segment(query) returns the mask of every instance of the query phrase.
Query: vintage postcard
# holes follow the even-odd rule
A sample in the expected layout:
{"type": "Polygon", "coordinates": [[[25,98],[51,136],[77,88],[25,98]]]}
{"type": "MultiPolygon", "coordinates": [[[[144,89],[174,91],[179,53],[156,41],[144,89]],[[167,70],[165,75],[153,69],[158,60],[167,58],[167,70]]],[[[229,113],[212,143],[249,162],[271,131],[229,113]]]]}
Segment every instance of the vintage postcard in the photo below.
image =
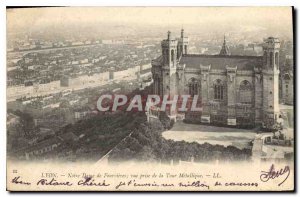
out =
{"type": "Polygon", "coordinates": [[[61,7],[11,8],[7,7],[7,60],[6,64],[7,78],[7,190],[12,191],[284,191],[294,191],[295,186],[294,93],[294,68],[293,7],[61,7]]]}

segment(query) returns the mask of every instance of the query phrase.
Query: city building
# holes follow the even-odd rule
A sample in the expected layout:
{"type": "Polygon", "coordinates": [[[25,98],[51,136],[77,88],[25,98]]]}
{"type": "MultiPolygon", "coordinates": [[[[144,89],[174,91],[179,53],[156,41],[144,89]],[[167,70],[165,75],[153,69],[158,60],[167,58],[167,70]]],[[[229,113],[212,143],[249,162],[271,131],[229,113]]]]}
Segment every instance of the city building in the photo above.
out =
{"type": "Polygon", "coordinates": [[[293,83],[294,83],[293,75],[293,71],[287,71],[283,73],[282,74],[281,82],[282,88],[282,102],[285,104],[289,105],[293,105],[294,101],[294,94],[293,96],[294,87],[293,83]]]}
{"type": "Polygon", "coordinates": [[[281,67],[280,74],[280,99],[281,103],[289,105],[293,105],[294,101],[294,93],[293,95],[294,89],[294,71],[293,67],[294,67],[293,59],[289,58],[290,59],[286,59],[286,61],[283,67],[281,67]]]}
{"type": "MultiPolygon", "coordinates": [[[[198,96],[202,111],[197,112],[195,116],[185,116],[192,117],[199,122],[216,125],[245,126],[249,126],[256,125],[271,129],[276,122],[280,113],[279,108],[279,94],[278,90],[279,78],[279,53],[280,43],[278,38],[270,37],[266,39],[263,45],[264,52],[263,56],[244,56],[230,55],[225,39],[223,46],[219,55],[211,55],[189,54],[189,44],[188,37],[185,37],[184,30],[181,30],[181,38],[174,38],[170,32],[168,32],[168,37],[161,42],[162,55],[152,61],[152,73],[154,81],[153,88],[154,93],[161,96],[166,95],[172,96],[177,95],[190,95],[191,97],[198,96]]],[[[170,112],[169,117],[176,117],[176,112],[170,112]]]]}

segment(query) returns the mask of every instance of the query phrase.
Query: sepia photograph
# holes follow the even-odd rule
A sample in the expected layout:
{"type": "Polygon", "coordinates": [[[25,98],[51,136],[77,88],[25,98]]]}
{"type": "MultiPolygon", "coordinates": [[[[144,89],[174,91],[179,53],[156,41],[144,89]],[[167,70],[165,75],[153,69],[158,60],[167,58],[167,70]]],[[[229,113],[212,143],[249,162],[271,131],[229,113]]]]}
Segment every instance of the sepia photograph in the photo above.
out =
{"type": "Polygon", "coordinates": [[[72,7],[6,7],[6,187],[8,191],[221,191],[276,191],[291,192],[295,190],[295,100],[294,13],[294,7],[90,7],[72,7]]]}

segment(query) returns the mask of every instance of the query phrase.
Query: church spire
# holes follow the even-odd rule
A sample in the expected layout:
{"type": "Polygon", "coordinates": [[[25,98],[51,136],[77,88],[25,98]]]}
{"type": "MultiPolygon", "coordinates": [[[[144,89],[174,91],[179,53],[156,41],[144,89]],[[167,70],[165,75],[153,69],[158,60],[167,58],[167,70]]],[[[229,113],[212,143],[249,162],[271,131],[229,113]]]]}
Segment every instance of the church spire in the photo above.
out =
{"type": "Polygon", "coordinates": [[[228,46],[226,44],[226,38],[224,33],[224,40],[222,48],[220,52],[220,55],[230,55],[230,52],[228,46]]]}

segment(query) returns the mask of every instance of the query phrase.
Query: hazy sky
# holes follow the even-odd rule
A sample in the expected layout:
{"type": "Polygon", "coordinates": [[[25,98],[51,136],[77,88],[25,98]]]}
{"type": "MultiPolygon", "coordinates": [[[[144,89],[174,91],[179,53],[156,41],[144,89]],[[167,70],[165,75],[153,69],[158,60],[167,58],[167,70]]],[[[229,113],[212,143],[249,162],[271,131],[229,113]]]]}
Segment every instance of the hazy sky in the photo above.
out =
{"type": "Polygon", "coordinates": [[[257,25],[266,27],[264,28],[278,29],[278,31],[292,31],[292,7],[63,7],[59,8],[42,8],[20,9],[7,10],[7,26],[9,31],[15,27],[27,25],[29,27],[37,27],[40,25],[55,24],[59,25],[70,24],[104,23],[127,24],[136,24],[173,26],[175,25],[180,26],[188,25],[203,26],[203,28],[212,24],[216,25],[227,26],[225,25],[236,26],[253,26],[257,25]]]}

